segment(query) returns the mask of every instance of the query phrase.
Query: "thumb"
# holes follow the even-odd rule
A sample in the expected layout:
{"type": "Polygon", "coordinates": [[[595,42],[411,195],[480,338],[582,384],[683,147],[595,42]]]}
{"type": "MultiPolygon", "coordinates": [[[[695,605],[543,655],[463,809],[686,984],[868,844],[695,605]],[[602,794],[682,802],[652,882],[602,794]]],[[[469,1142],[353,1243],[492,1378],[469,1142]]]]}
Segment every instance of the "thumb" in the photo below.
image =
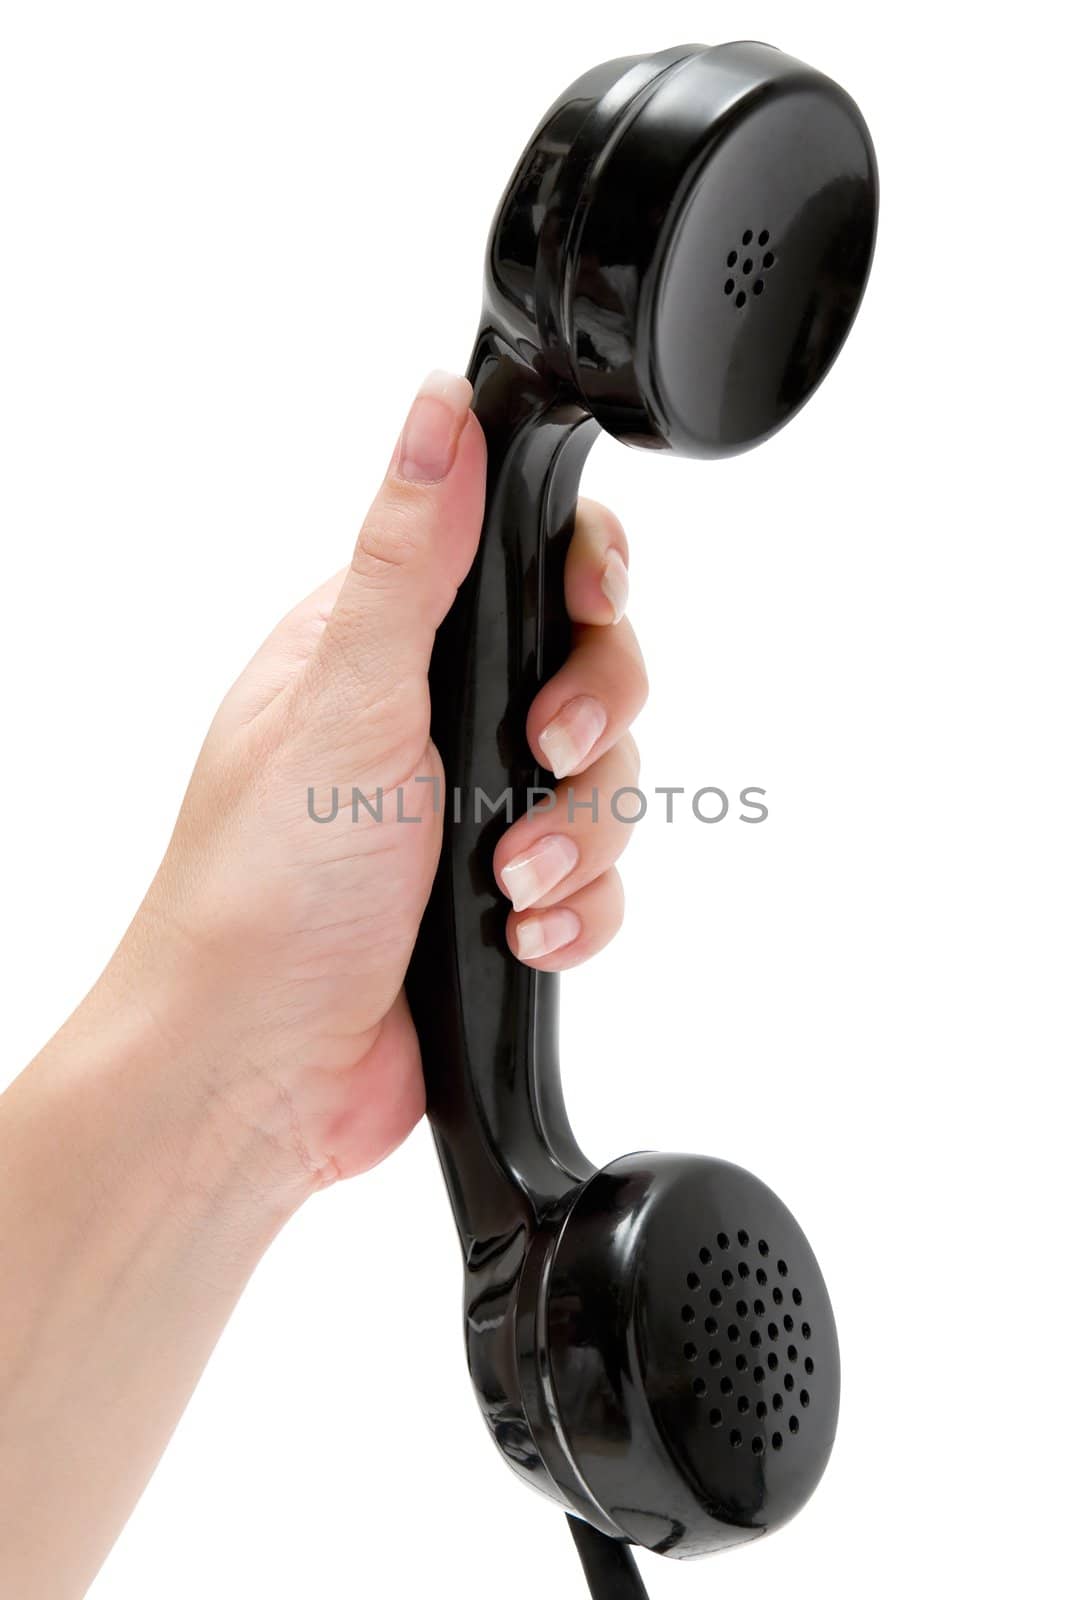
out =
{"type": "Polygon", "coordinates": [[[396,711],[397,692],[425,681],[434,636],[473,560],[481,526],[485,484],[485,443],[480,427],[470,409],[472,390],[466,379],[435,371],[425,380],[413,403],[383,483],[361,529],[351,562],[316,653],[322,675],[345,696],[347,706],[353,711],[390,703],[396,711]]]}

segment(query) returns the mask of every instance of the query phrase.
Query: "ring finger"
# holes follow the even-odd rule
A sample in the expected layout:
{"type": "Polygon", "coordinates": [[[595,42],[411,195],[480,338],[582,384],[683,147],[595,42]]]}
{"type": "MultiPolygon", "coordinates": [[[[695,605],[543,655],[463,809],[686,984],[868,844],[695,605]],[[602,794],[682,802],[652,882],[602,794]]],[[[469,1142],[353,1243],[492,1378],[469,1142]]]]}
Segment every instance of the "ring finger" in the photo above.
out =
{"type": "Polygon", "coordinates": [[[502,836],[494,856],[494,870],[499,886],[517,911],[554,906],[597,879],[615,863],[629,841],[633,823],[628,818],[625,792],[636,784],[639,773],[639,757],[633,737],[626,733],[616,746],[574,781],[558,786],[552,801],[527,813],[502,836]]]}

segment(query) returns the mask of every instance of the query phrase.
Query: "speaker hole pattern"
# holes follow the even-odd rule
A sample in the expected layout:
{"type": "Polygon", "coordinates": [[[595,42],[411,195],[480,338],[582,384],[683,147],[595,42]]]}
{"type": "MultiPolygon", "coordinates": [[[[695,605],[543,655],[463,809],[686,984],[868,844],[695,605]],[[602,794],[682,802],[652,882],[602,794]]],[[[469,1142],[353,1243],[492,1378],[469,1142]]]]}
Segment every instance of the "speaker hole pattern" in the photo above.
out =
{"type": "Polygon", "coordinates": [[[752,229],[746,228],[741,235],[741,249],[731,249],[724,260],[727,272],[723,285],[723,294],[732,300],[739,311],[747,303],[750,292],[753,297],[761,297],[766,287],[766,274],[774,267],[776,259],[774,252],[766,247],[770,244],[770,231],[763,227],[756,236],[752,229]]]}
{"type": "Polygon", "coordinates": [[[690,1376],[690,1387],[697,1400],[708,1395],[710,1374],[718,1402],[706,1413],[711,1429],[726,1429],[731,1447],[758,1455],[780,1453],[801,1430],[801,1413],[810,1406],[817,1354],[812,1326],[806,1318],[798,1322],[791,1311],[774,1310],[790,1305],[799,1310],[804,1304],[803,1288],[793,1280],[788,1260],[773,1255],[769,1243],[742,1229],[732,1236],[722,1232],[698,1250],[699,1267],[685,1276],[687,1298],[681,1304],[681,1321],[686,1331],[681,1349],[690,1376]],[[750,1278],[763,1287],[774,1281],[769,1299],[749,1295],[743,1284],[750,1278]],[[775,1418],[771,1432],[758,1425],[775,1418]],[[704,1332],[703,1342],[695,1331],[698,1321],[704,1332]],[[709,1305],[721,1314],[704,1314],[709,1305]]]}

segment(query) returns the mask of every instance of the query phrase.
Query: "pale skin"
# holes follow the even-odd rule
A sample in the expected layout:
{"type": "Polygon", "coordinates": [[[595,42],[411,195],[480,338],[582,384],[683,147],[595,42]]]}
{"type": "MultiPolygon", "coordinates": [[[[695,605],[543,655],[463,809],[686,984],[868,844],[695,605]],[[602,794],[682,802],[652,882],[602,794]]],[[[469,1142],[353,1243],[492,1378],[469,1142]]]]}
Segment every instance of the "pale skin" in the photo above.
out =
{"type": "MultiPolygon", "coordinates": [[[[297,607],[273,632],[224,699],[208,733],[164,860],[116,954],[85,1001],[0,1100],[0,1592],[27,1600],[72,1600],[83,1595],[138,1499],[253,1268],[282,1225],[314,1192],[381,1162],[419,1120],[425,1104],[418,1046],[402,989],[440,848],[431,779],[442,771],[429,735],[428,665],[434,634],[475,554],[483,505],[485,449],[465,381],[435,373],[419,393],[348,567],[297,607]],[[419,826],[341,820],[327,827],[308,820],[307,786],[405,789],[405,815],[422,814],[419,826]]],[[[531,705],[526,733],[537,758],[583,797],[594,783],[605,794],[636,781],[638,757],[629,729],[646,696],[644,666],[625,611],[628,551],[622,528],[604,508],[583,502],[566,569],[566,599],[574,630],[571,656],[531,705]]],[[[500,841],[494,862],[500,891],[512,901],[506,932],[514,956],[541,970],[565,970],[595,955],[619,929],[623,900],[615,863],[632,831],[609,813],[562,807],[521,817],[500,841]]]]}

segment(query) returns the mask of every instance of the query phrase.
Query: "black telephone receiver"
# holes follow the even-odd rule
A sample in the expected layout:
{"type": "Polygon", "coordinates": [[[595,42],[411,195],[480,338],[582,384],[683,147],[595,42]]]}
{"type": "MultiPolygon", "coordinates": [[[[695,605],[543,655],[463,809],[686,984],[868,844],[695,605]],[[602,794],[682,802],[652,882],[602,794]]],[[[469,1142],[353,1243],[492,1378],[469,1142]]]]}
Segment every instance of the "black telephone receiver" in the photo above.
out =
{"type": "Polygon", "coordinates": [[[638,1152],[596,1170],[578,1148],[563,1104],[557,1050],[558,977],[519,965],[504,942],[507,907],[495,885],[491,858],[507,816],[483,817],[470,797],[510,792],[519,815],[529,793],[550,782],[526,746],[525,714],[539,686],[561,666],[570,645],[562,578],[583,462],[601,427],[629,444],[711,459],[763,442],[802,407],[836,358],[862,297],[876,235],[877,173],[871,138],[853,101],[831,80],[766,44],[743,42],[612,60],[581,76],[553,105],[522,156],[498,211],[489,242],[483,319],[468,372],[488,446],[488,493],[479,553],[436,640],[431,670],[432,730],[449,782],[442,858],[408,977],[435,1139],[464,1253],[467,1356],[475,1390],[494,1439],[513,1469],[567,1510],[589,1582],[600,1596],[642,1593],[627,1544],[685,1558],[750,1539],[784,1524],[810,1496],[829,1459],[839,1408],[839,1357],[832,1309],[817,1261],[795,1219],[770,1189],[745,1170],[711,1157],[638,1152]]]}

